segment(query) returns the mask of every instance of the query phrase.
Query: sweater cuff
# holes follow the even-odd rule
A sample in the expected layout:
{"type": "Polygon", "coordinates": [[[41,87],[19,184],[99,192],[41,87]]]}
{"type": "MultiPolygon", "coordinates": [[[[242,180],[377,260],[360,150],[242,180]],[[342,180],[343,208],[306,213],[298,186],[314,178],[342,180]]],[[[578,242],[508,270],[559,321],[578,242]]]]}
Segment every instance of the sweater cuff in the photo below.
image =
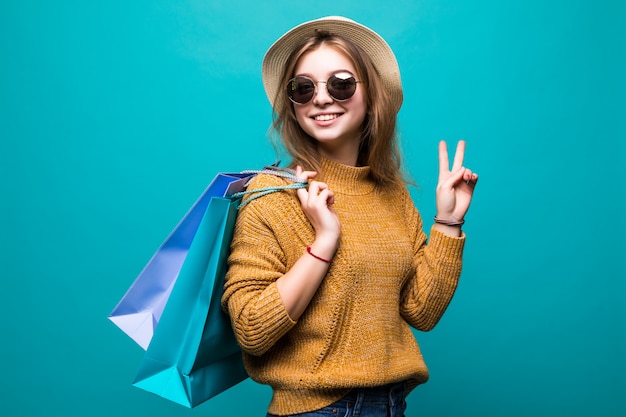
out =
{"type": "Polygon", "coordinates": [[[459,237],[455,237],[449,236],[432,226],[429,241],[429,248],[439,255],[439,257],[450,258],[454,259],[462,257],[466,236],[464,232],[460,232],[463,234],[459,237]]]}
{"type": "Polygon", "coordinates": [[[237,331],[244,337],[239,341],[243,350],[255,356],[263,354],[268,350],[297,323],[289,317],[279,293],[275,282],[269,285],[255,303],[255,312],[254,317],[249,320],[247,324],[238,324],[242,327],[237,331]]]}
{"type": "Polygon", "coordinates": [[[283,327],[288,327],[287,331],[297,323],[291,319],[287,312],[277,287],[277,283],[273,281],[267,288],[263,296],[258,301],[258,308],[261,313],[261,317],[268,327],[274,329],[279,329],[283,327]]]}

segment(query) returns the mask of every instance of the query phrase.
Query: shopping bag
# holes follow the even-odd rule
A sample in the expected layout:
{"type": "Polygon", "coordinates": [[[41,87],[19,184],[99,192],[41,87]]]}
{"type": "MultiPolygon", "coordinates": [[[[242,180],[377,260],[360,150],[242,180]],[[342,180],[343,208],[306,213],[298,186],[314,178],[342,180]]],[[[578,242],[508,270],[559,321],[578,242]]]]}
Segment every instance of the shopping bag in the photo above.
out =
{"type": "Polygon", "coordinates": [[[243,190],[246,182],[259,171],[249,171],[241,173],[218,173],[206,189],[158,249],[113,310],[108,317],[111,321],[129,336],[145,350],[149,345],[154,331],[157,326],[165,305],[173,287],[201,221],[212,197],[220,197],[232,195],[243,190]]]}
{"type": "Polygon", "coordinates": [[[239,200],[213,197],[210,201],[162,315],[161,319],[142,361],[133,385],[190,408],[201,403],[247,378],[247,374],[242,363],[241,351],[235,339],[229,319],[220,307],[226,262],[239,200]]]}
{"type": "Polygon", "coordinates": [[[234,193],[227,192],[225,197],[211,197],[187,252],[179,273],[133,383],[138,387],[185,406],[192,408],[247,378],[247,374],[243,365],[240,348],[236,341],[228,316],[221,310],[221,298],[234,226],[242,195],[249,193],[253,194],[244,204],[273,192],[290,189],[307,187],[307,181],[297,179],[293,173],[267,168],[261,171],[288,178],[295,182],[287,185],[234,193]]]}

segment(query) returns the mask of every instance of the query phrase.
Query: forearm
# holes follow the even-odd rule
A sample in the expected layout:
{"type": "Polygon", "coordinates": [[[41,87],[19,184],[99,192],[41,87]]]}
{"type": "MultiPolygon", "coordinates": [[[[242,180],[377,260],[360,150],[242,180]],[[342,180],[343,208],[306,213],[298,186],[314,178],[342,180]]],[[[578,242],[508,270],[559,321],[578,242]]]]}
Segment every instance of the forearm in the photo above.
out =
{"type": "Polygon", "coordinates": [[[317,256],[314,256],[306,252],[299,258],[289,271],[277,280],[277,288],[287,312],[291,319],[295,321],[299,319],[306,309],[326,275],[331,264],[321,259],[331,260],[336,250],[336,243],[319,238],[311,245],[311,252],[317,256]]]}
{"type": "MultiPolygon", "coordinates": [[[[295,323],[307,307],[328,271],[329,264],[316,258],[305,251],[288,271],[278,272],[282,269],[280,256],[272,251],[265,250],[261,252],[253,240],[237,240],[230,257],[231,267],[227,275],[223,304],[228,308],[237,339],[244,350],[253,355],[261,355],[273,346],[295,323]]],[[[327,246],[317,239],[311,246],[312,253],[326,259],[332,259],[335,250],[334,246],[327,246]]]]}

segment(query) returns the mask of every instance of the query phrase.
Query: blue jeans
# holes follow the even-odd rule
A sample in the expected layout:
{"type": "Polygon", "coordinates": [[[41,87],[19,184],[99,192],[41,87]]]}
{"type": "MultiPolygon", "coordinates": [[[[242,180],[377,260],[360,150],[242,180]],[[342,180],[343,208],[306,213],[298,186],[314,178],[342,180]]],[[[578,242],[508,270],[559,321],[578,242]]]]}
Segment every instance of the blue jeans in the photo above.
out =
{"type": "MultiPolygon", "coordinates": [[[[406,382],[399,382],[380,387],[370,388],[358,388],[353,390],[345,397],[330,405],[319,410],[292,415],[289,417],[404,417],[406,406],[405,398],[407,393],[407,386],[406,382]]],[[[266,417],[276,417],[268,413],[266,417]]]]}

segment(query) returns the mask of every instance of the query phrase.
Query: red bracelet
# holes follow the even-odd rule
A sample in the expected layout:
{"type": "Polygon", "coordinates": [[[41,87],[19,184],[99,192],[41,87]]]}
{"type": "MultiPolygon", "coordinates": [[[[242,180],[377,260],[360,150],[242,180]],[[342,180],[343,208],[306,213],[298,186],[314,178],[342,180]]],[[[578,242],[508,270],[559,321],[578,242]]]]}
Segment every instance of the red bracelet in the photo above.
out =
{"type": "Polygon", "coordinates": [[[310,246],[308,246],[306,247],[308,254],[317,259],[329,264],[332,263],[332,260],[329,260],[316,255],[313,253],[310,246]]]}

